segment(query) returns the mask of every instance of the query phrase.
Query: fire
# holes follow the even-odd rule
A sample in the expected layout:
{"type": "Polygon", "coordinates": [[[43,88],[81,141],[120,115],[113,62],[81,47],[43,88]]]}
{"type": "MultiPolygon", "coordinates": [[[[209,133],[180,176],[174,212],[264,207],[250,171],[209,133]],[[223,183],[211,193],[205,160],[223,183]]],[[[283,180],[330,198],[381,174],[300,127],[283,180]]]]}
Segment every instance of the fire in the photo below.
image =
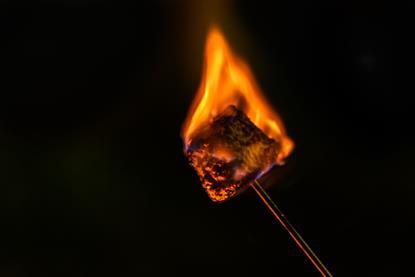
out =
{"type": "Polygon", "coordinates": [[[220,30],[216,27],[212,27],[208,34],[205,49],[205,55],[204,68],[200,86],[195,97],[183,126],[182,133],[186,148],[191,144],[195,134],[210,124],[215,118],[227,108],[232,105],[243,112],[259,129],[271,139],[275,140],[280,145],[281,149],[276,155],[275,162],[279,164],[283,163],[285,158],[290,154],[294,147],[294,143],[287,135],[282,120],[266,100],[254,77],[252,72],[247,64],[233,52],[220,30]]]}

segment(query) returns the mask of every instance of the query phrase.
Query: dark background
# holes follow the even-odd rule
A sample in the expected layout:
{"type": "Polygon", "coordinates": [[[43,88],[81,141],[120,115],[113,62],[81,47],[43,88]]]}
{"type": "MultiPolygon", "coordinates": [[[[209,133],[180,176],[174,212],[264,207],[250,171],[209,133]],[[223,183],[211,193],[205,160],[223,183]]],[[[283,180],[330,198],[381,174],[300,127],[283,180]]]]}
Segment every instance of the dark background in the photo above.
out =
{"type": "Polygon", "coordinates": [[[412,240],[415,211],[414,131],[413,110],[414,77],[413,8],[393,2],[334,1],[259,1],[227,3],[220,1],[157,1],[153,3],[106,1],[29,4],[9,1],[0,7],[0,223],[0,276],[181,276],[189,274],[196,276],[318,276],[252,191],[222,205],[214,205],[204,193],[196,175],[183,157],[180,129],[200,79],[204,41],[210,21],[222,27],[233,48],[249,62],[269,100],[279,111],[297,147],[286,166],[272,172],[265,183],[275,185],[267,189],[293,223],[336,276],[408,276],[413,270],[412,240]]]}

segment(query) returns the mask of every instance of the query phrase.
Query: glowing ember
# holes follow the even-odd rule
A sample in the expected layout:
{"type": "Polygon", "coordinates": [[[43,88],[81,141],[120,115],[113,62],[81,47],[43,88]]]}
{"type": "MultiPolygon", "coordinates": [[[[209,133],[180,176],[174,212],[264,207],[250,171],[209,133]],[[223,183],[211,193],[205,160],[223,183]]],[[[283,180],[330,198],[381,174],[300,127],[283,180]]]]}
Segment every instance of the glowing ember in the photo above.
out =
{"type": "Polygon", "coordinates": [[[233,54],[224,37],[218,29],[212,28],[208,35],[205,53],[205,66],[200,86],[183,127],[182,134],[185,146],[185,153],[201,178],[202,184],[213,201],[224,201],[235,195],[257,178],[265,173],[275,164],[283,164],[284,160],[291,152],[294,144],[286,134],[282,121],[277,114],[266,101],[254,79],[249,67],[239,58],[233,54]]]}

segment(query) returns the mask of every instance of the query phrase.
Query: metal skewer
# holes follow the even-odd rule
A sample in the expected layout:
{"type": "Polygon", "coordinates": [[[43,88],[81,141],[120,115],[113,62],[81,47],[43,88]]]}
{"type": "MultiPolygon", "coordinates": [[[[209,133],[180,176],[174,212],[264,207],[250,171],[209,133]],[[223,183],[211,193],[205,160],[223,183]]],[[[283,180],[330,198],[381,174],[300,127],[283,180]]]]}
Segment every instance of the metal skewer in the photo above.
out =
{"type": "Polygon", "coordinates": [[[283,213],[274,202],[263,188],[259,182],[255,180],[251,186],[255,191],[274,216],[288,233],[305,255],[311,263],[312,263],[322,276],[329,277],[333,276],[309,246],[288,220],[283,213]]]}

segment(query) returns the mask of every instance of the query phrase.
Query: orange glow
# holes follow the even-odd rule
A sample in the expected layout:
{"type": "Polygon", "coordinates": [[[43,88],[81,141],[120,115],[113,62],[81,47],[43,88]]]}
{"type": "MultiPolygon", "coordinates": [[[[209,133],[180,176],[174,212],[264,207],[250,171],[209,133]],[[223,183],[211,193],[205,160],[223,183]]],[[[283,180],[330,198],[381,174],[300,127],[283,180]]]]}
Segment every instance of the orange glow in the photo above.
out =
{"type": "Polygon", "coordinates": [[[266,100],[261,91],[248,65],[240,58],[233,53],[224,36],[218,28],[213,27],[209,32],[206,42],[204,68],[202,75],[201,83],[183,126],[182,133],[186,146],[190,145],[192,139],[196,132],[206,126],[219,114],[229,106],[233,105],[246,114],[252,122],[270,138],[281,144],[281,149],[278,153],[275,160],[277,164],[282,164],[285,158],[290,154],[294,147],[294,143],[287,135],[282,121],[266,100]]]}

